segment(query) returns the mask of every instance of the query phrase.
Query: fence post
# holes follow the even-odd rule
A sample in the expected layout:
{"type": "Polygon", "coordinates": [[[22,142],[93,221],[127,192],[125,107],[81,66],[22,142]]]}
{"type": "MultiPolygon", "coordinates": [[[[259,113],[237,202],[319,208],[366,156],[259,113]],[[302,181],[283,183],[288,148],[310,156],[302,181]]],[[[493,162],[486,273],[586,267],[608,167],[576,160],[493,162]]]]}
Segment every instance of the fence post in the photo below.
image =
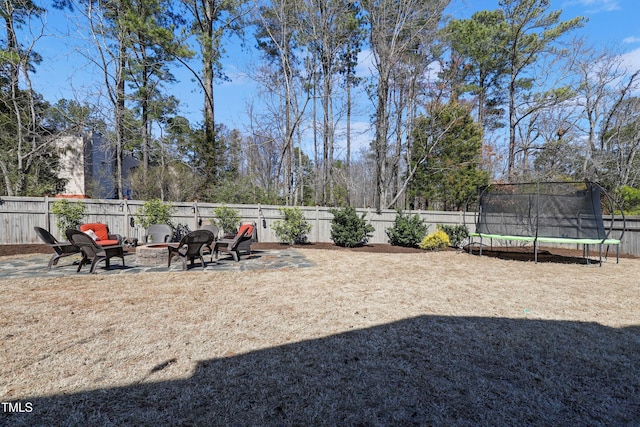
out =
{"type": "Polygon", "coordinates": [[[125,233],[125,237],[129,238],[130,237],[134,237],[129,235],[131,234],[130,230],[130,216],[129,212],[128,199],[124,198],[121,203],[120,208],[123,211],[124,215],[124,225],[122,229],[123,230],[127,230],[125,233]]]}
{"type": "Polygon", "coordinates": [[[320,226],[319,213],[319,207],[316,203],[315,210],[315,241],[316,243],[319,242],[320,236],[319,238],[320,229],[319,231],[320,226]]]}
{"type": "Polygon", "coordinates": [[[199,216],[198,201],[196,198],[193,203],[192,211],[194,215],[194,230],[198,230],[199,228],[199,216]]]}
{"type": "Polygon", "coordinates": [[[49,202],[49,198],[46,194],[44,197],[44,201],[45,229],[51,233],[50,223],[49,202]]]}

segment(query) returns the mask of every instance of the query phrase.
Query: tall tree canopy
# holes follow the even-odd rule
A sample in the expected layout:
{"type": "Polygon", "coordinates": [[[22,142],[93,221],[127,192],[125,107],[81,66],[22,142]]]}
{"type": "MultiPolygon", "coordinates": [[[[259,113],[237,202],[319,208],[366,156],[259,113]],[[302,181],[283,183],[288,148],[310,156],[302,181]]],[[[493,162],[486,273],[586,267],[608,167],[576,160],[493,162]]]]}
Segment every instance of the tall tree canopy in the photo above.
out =
{"type": "Polygon", "coordinates": [[[40,194],[60,189],[55,142],[59,135],[99,131],[115,151],[114,197],[124,197],[132,182],[134,197],[188,200],[267,202],[274,203],[372,206],[376,208],[418,206],[458,209],[470,188],[489,179],[598,179],[611,190],[626,185],[631,195],[638,183],[637,99],[640,71],[623,67],[619,54],[599,52],[566,37],[587,22],[581,17],[563,21],[560,10],[552,10],[549,0],[498,0],[496,10],[479,11],[466,20],[445,16],[448,0],[329,0],[286,0],[251,2],[240,0],[54,0],[53,7],[65,7],[65,17],[80,29],[75,41],[95,81],[76,92],[73,100],[56,100],[51,106],[30,84],[41,61],[36,49],[47,29],[46,9],[29,0],[2,0],[0,11],[0,170],[3,180],[1,194],[40,194]],[[227,107],[215,102],[215,85],[235,77],[226,69],[227,47],[233,42],[236,57],[254,49],[253,62],[241,61],[243,78],[253,78],[254,94],[246,103],[246,117],[234,117],[234,126],[216,121],[215,111],[227,107]],[[192,74],[180,83],[201,96],[201,119],[184,110],[183,96],[172,88],[185,69],[192,74]],[[131,157],[141,165],[134,170],[124,165],[131,157]]]}

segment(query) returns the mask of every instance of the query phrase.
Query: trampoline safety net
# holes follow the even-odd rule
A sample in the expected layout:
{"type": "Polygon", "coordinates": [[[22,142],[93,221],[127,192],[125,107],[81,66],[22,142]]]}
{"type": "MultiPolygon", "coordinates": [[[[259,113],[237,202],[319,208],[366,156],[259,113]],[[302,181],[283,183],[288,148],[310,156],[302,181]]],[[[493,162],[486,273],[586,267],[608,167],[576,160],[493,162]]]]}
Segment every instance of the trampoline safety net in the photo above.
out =
{"type": "Polygon", "coordinates": [[[475,232],[484,234],[512,236],[585,239],[604,239],[608,236],[603,223],[601,200],[601,189],[599,185],[591,182],[553,182],[549,183],[493,184],[480,190],[479,211],[475,232]]]}

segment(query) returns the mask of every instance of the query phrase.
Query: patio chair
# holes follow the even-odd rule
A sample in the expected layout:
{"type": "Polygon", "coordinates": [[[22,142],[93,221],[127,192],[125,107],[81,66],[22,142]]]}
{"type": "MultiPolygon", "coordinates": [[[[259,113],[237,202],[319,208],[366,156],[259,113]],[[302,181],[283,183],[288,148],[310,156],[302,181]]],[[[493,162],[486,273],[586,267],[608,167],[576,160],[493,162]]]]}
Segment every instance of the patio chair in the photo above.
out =
{"type": "Polygon", "coordinates": [[[211,231],[214,235],[214,239],[215,237],[216,241],[219,235],[219,229],[216,225],[210,224],[201,225],[199,229],[203,230],[207,230],[211,231]]]}
{"type": "Polygon", "coordinates": [[[107,225],[102,223],[89,223],[80,225],[80,231],[86,232],[90,230],[94,232],[97,237],[96,243],[101,246],[106,246],[121,245],[123,240],[121,236],[117,234],[111,234],[107,225]]]}
{"type": "Polygon", "coordinates": [[[242,224],[235,236],[228,236],[215,242],[214,251],[215,258],[217,259],[220,251],[230,253],[235,261],[238,262],[240,258],[240,252],[251,252],[250,244],[255,230],[255,224],[242,224]]]}
{"type": "Polygon", "coordinates": [[[189,260],[192,266],[194,263],[194,259],[198,257],[204,270],[205,266],[205,262],[203,258],[203,250],[213,242],[215,236],[210,230],[198,230],[189,233],[182,238],[179,243],[168,243],[168,249],[169,253],[168,262],[168,267],[170,267],[172,258],[177,255],[181,257],[183,265],[183,271],[187,271],[187,261],[189,260]]]}
{"type": "Polygon", "coordinates": [[[219,233],[219,229],[216,225],[210,224],[205,224],[207,225],[203,225],[199,228],[202,230],[208,230],[212,232],[214,236],[214,238],[212,242],[211,242],[203,248],[203,255],[211,255],[211,260],[213,263],[213,248],[212,243],[213,243],[218,240],[219,233]]]}
{"type": "Polygon", "coordinates": [[[166,243],[172,241],[173,231],[172,227],[166,224],[154,224],[150,225],[144,238],[145,244],[150,243],[166,243]]]}
{"type": "Polygon", "coordinates": [[[69,229],[66,233],[68,240],[79,247],[83,257],[77,270],[79,272],[84,264],[88,264],[91,263],[90,273],[95,273],[95,270],[98,263],[104,260],[107,270],[110,266],[110,259],[114,257],[120,257],[122,260],[122,266],[125,267],[124,254],[124,250],[122,245],[102,246],[92,239],[92,237],[81,231],[69,229]]]}
{"type": "Polygon", "coordinates": [[[80,248],[69,241],[65,242],[61,242],[59,241],[45,229],[36,226],[34,229],[36,233],[42,241],[54,250],[54,254],[49,261],[48,266],[49,271],[53,265],[57,265],[57,263],[60,258],[81,253],[80,248]]]}
{"type": "Polygon", "coordinates": [[[251,238],[241,241],[238,247],[238,251],[241,253],[251,254],[251,244],[258,241],[257,230],[257,224],[254,222],[242,222],[241,227],[245,225],[251,225],[252,229],[246,234],[251,238]]]}

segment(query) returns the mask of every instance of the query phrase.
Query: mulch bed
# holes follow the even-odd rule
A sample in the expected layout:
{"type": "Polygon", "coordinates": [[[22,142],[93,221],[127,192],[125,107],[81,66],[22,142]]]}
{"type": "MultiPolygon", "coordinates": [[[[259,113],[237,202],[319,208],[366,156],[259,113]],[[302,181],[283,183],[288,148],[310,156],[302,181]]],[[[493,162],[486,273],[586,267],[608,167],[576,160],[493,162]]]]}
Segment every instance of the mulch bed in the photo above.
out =
{"type": "Polygon", "coordinates": [[[277,243],[260,242],[250,245],[257,250],[272,250],[292,248],[299,249],[320,249],[346,251],[378,253],[417,253],[424,252],[423,250],[415,248],[409,248],[397,246],[393,246],[388,244],[370,244],[353,248],[347,248],[338,246],[333,243],[327,242],[288,245],[277,243]]]}

